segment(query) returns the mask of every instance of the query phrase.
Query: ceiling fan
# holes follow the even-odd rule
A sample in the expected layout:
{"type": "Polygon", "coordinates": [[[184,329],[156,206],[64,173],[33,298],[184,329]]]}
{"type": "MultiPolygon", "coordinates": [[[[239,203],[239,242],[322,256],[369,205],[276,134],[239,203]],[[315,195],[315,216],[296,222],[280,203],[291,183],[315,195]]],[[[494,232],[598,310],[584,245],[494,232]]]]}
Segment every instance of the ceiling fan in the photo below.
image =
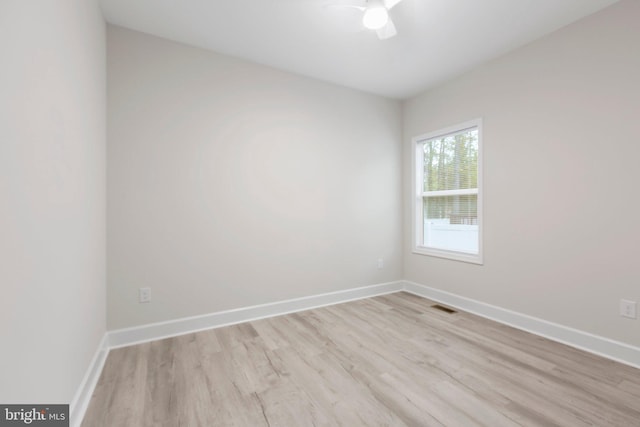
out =
{"type": "Polygon", "coordinates": [[[353,4],[331,4],[330,7],[339,8],[352,8],[362,11],[362,25],[367,29],[376,31],[378,38],[382,40],[390,38],[396,35],[397,31],[395,26],[389,15],[389,11],[403,0],[361,0],[353,4]]]}

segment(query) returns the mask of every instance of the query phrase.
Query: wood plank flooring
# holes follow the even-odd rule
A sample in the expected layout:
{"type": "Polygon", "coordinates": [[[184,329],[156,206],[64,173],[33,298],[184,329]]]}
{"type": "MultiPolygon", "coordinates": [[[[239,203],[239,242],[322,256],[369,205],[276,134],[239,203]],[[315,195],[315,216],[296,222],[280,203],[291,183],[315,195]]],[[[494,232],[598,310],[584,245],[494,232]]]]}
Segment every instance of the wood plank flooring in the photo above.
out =
{"type": "Polygon", "coordinates": [[[629,427],[640,426],[640,371],[467,313],[448,314],[431,307],[434,302],[406,293],[398,293],[146,343],[111,351],[85,417],[82,426],[387,426],[612,426],[629,427]]]}

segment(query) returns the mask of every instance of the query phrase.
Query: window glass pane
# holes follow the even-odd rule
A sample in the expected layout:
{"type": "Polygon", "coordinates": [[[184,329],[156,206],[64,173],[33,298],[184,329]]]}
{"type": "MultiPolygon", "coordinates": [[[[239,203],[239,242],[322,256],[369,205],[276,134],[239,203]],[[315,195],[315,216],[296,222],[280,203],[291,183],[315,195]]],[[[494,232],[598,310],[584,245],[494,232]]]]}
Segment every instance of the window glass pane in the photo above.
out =
{"type": "Polygon", "coordinates": [[[454,196],[425,197],[423,201],[424,225],[424,246],[467,253],[478,253],[479,242],[478,237],[477,195],[460,195],[454,196]]]}
{"type": "Polygon", "coordinates": [[[424,175],[423,191],[433,191],[477,188],[478,133],[477,127],[462,132],[429,140],[424,142],[424,175]]]}

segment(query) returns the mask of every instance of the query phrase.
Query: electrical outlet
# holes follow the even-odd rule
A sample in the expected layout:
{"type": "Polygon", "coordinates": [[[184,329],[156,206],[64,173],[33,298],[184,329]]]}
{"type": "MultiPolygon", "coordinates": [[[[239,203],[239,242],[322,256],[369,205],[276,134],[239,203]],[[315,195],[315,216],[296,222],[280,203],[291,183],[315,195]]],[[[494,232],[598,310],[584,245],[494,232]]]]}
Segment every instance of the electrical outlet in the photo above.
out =
{"type": "Polygon", "coordinates": [[[384,265],[384,260],[383,258],[379,258],[377,261],[377,268],[379,269],[383,269],[384,265]]]}
{"type": "Polygon", "coordinates": [[[147,303],[151,302],[151,290],[148,286],[144,288],[139,288],[139,303],[147,303]]]}
{"type": "Polygon", "coordinates": [[[620,302],[620,315],[623,317],[631,318],[632,319],[636,319],[637,317],[637,313],[636,309],[637,303],[634,301],[627,300],[621,299],[620,302]]]}

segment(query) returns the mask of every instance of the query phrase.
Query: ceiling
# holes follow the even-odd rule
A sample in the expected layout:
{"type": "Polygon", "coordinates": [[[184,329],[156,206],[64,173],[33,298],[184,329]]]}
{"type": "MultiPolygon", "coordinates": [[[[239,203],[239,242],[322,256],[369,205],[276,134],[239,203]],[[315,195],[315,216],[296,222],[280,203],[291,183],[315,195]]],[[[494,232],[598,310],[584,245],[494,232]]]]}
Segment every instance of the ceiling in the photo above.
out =
{"type": "Polygon", "coordinates": [[[390,14],[398,30],[398,36],[380,41],[374,32],[362,29],[358,10],[330,7],[326,4],[342,3],[353,4],[361,0],[100,0],[104,15],[109,23],[241,58],[280,69],[392,98],[405,99],[506,52],[518,47],[616,2],[618,0],[404,0],[391,10],[390,14]]]}

